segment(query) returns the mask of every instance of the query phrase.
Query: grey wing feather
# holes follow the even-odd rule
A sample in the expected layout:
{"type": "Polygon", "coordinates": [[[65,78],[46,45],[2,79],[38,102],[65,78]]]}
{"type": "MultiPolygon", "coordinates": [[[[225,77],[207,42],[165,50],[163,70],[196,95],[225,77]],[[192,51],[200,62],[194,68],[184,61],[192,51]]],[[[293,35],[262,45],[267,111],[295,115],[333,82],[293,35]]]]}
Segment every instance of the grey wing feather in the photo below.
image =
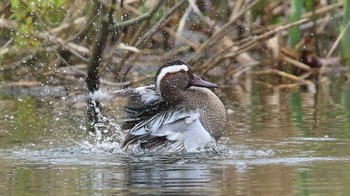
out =
{"type": "Polygon", "coordinates": [[[159,93],[153,85],[149,85],[151,86],[147,86],[135,88],[125,89],[114,92],[116,96],[120,96],[128,98],[128,103],[124,106],[124,110],[126,113],[123,129],[129,129],[133,127],[144,120],[152,118],[155,115],[161,110],[168,107],[164,100],[161,97],[159,93]]]}
{"type": "Polygon", "coordinates": [[[154,138],[163,138],[171,142],[181,142],[186,150],[193,149],[203,146],[211,142],[215,142],[215,139],[207,132],[203,126],[200,121],[200,114],[196,111],[170,110],[155,115],[153,118],[141,122],[132,129],[130,131],[128,135],[130,139],[140,138],[146,140],[154,140],[154,138]]]}

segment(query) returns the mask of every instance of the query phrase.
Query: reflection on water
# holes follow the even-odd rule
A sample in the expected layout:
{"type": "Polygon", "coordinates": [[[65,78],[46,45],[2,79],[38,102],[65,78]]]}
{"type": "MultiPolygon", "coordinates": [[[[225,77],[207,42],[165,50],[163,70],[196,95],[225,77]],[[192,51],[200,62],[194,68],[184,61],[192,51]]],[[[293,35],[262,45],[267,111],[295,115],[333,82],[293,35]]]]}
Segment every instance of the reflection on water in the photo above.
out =
{"type": "MultiPolygon", "coordinates": [[[[119,151],[119,144],[110,140],[100,140],[85,131],[84,103],[73,103],[70,98],[54,99],[22,97],[2,98],[0,102],[0,108],[3,113],[0,117],[0,195],[113,195],[118,194],[165,195],[188,194],[215,195],[345,195],[350,194],[350,132],[350,89],[346,84],[329,86],[320,86],[317,94],[306,93],[301,90],[290,92],[280,90],[248,91],[235,87],[224,90],[221,94],[229,113],[229,126],[218,147],[212,151],[180,154],[163,154],[129,155],[119,151]]],[[[118,110],[111,109],[105,113],[117,116],[118,110]]],[[[107,108],[118,107],[110,103],[106,103],[107,108]]]]}

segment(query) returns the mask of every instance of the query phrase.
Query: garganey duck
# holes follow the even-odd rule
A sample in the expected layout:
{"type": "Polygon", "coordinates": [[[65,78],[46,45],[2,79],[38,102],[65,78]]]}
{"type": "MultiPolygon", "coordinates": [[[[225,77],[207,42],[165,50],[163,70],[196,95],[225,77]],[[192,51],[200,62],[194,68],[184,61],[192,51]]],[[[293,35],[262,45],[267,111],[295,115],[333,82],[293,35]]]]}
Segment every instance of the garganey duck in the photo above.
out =
{"type": "Polygon", "coordinates": [[[208,88],[215,88],[217,85],[204,80],[194,74],[192,70],[187,64],[180,60],[176,60],[166,63],[158,69],[155,79],[155,85],[127,89],[123,92],[130,98],[128,102],[124,108],[126,112],[128,121],[124,123],[123,128],[129,130],[122,144],[122,148],[126,151],[136,153],[144,151],[155,152],[175,152],[190,151],[206,147],[211,144],[215,144],[225,130],[226,118],[225,107],[218,97],[208,88]]]}

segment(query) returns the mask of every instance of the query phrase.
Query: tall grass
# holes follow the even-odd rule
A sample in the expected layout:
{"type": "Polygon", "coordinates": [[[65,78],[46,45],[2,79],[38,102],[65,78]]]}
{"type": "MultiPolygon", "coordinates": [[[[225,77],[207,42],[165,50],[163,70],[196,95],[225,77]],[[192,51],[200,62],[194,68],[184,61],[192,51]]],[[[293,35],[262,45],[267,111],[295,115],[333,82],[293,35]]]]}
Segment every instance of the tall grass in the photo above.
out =
{"type": "MultiPolygon", "coordinates": [[[[299,20],[301,17],[303,6],[304,0],[292,0],[291,3],[290,18],[290,22],[294,22],[299,20]]],[[[288,31],[290,45],[293,47],[295,47],[298,42],[300,41],[301,37],[300,27],[298,26],[296,26],[292,28],[288,31]]]]}

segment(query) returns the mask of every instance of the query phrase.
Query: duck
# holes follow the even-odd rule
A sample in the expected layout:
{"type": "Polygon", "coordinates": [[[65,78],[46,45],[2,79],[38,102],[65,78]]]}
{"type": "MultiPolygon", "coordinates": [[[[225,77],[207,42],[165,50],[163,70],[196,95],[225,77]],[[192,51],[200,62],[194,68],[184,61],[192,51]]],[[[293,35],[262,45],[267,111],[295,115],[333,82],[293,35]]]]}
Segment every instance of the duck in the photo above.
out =
{"type": "Polygon", "coordinates": [[[215,145],[225,130],[226,124],[226,112],[223,102],[209,89],[218,87],[217,85],[208,81],[202,79],[184,62],[179,59],[167,62],[160,67],[156,73],[153,85],[124,89],[123,94],[129,99],[124,108],[126,115],[122,128],[127,131],[124,139],[121,144],[122,149],[128,152],[136,153],[143,152],[188,152],[206,148],[207,146],[215,145]]]}

